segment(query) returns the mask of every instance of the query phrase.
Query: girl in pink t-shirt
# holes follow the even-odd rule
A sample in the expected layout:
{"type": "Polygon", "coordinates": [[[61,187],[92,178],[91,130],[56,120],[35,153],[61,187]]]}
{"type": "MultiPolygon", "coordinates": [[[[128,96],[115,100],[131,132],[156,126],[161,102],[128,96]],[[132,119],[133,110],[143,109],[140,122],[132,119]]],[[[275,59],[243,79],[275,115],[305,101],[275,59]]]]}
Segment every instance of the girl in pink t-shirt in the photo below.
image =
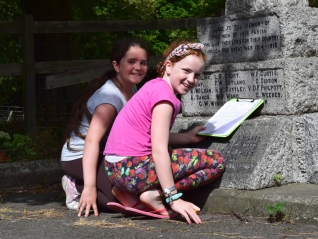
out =
{"type": "Polygon", "coordinates": [[[113,183],[113,194],[123,205],[113,202],[106,205],[114,210],[128,214],[138,214],[159,218],[170,218],[176,215],[181,214],[189,224],[193,221],[198,224],[202,222],[196,212],[201,209],[195,205],[181,199],[182,192],[198,187],[213,181],[223,173],[225,168],[225,159],[218,151],[207,149],[184,148],[170,149],[168,145],[174,146],[200,142],[205,137],[197,135],[199,131],[203,130],[205,126],[198,126],[185,133],[173,133],[169,132],[180,109],[181,103],[176,95],[184,95],[196,86],[202,73],[206,59],[205,55],[202,50],[203,45],[199,43],[175,42],[164,53],[165,61],[160,63],[158,67],[159,77],[146,83],[132,98],[121,111],[115,121],[108,139],[104,152],[106,156],[105,167],[111,182],[113,183]]]}

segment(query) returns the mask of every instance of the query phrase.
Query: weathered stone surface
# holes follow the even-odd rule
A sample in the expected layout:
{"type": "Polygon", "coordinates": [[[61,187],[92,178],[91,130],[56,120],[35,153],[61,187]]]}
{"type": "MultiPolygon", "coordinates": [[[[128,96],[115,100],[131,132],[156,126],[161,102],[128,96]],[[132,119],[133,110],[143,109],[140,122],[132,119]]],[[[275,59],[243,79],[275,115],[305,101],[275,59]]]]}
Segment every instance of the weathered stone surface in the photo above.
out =
{"type": "Polygon", "coordinates": [[[307,57],[318,56],[318,30],[318,9],[309,7],[295,8],[288,8],[275,8],[267,11],[230,15],[217,18],[209,18],[198,20],[198,35],[199,41],[203,43],[207,52],[208,64],[215,64],[235,62],[260,61],[263,60],[294,57],[307,57]]]}
{"type": "MultiPolygon", "coordinates": [[[[193,147],[209,148],[218,150],[223,153],[226,159],[227,163],[226,171],[222,178],[221,187],[243,189],[250,189],[254,190],[274,186],[274,174],[281,175],[281,183],[285,184],[297,182],[302,183],[313,182],[318,181],[317,175],[318,167],[318,159],[317,155],[318,149],[318,135],[317,131],[318,119],[318,113],[295,116],[274,116],[276,117],[263,116],[247,120],[230,136],[226,138],[207,137],[205,140],[193,147]]],[[[173,132],[183,132],[197,124],[204,124],[208,118],[206,117],[199,118],[191,117],[178,117],[173,128],[173,132]]]]}
{"type": "Polygon", "coordinates": [[[261,114],[270,115],[288,115],[308,113],[313,113],[318,111],[318,99],[316,95],[318,91],[318,57],[312,57],[310,58],[294,58],[270,60],[266,61],[237,63],[214,65],[208,65],[205,70],[204,75],[195,89],[182,97],[183,107],[183,116],[208,115],[212,115],[226,102],[232,98],[236,97],[247,98],[261,98],[265,100],[264,108],[261,110],[261,114]]]}
{"type": "Polygon", "coordinates": [[[229,0],[227,1],[226,2],[226,9],[225,11],[226,15],[234,14],[237,13],[252,12],[257,11],[264,10],[276,7],[308,7],[308,0],[229,0]]]}
{"type": "Polygon", "coordinates": [[[208,63],[239,62],[248,60],[252,61],[277,58],[281,57],[281,36],[279,24],[279,20],[277,16],[265,16],[261,15],[258,17],[255,13],[254,15],[256,16],[246,19],[245,16],[230,19],[227,17],[222,17],[223,21],[217,21],[221,19],[209,18],[198,21],[198,33],[200,41],[204,44],[206,53],[207,53],[208,63]]]}
{"type": "Polygon", "coordinates": [[[318,130],[317,114],[309,114],[304,117],[304,122],[298,124],[301,130],[295,133],[297,137],[297,141],[302,148],[303,148],[298,155],[300,162],[298,166],[300,172],[305,172],[304,174],[300,173],[299,175],[302,175],[303,179],[311,183],[318,184],[318,130]],[[301,154],[301,151],[305,151],[305,154],[301,154]]]}
{"type": "Polygon", "coordinates": [[[181,131],[199,124],[204,124],[208,118],[219,110],[223,104],[233,98],[263,98],[265,103],[262,109],[250,119],[245,121],[230,137],[224,138],[208,137],[195,147],[211,148],[221,151],[227,159],[227,168],[220,185],[227,188],[248,189],[257,189],[274,186],[274,175],[280,175],[282,184],[295,183],[313,183],[318,184],[318,118],[318,100],[316,96],[318,89],[318,9],[308,7],[308,1],[284,0],[232,0],[227,2],[226,15],[222,17],[203,19],[198,22],[198,39],[205,45],[208,61],[202,77],[197,87],[182,98],[183,105],[182,116],[177,119],[174,130],[181,131]]]}

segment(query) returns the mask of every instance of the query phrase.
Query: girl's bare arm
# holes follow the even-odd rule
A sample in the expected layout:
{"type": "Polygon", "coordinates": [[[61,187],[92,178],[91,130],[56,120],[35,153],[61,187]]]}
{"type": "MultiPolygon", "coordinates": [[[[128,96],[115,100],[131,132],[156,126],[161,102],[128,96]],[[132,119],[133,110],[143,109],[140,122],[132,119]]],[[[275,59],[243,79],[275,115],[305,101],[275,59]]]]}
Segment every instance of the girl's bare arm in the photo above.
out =
{"type": "MultiPolygon", "coordinates": [[[[175,185],[172,172],[169,152],[168,151],[168,146],[170,134],[169,132],[171,119],[173,112],[173,108],[171,104],[166,102],[161,102],[154,107],[152,114],[151,134],[152,148],[152,153],[155,165],[157,175],[162,189],[166,189],[171,187],[175,185]]],[[[202,221],[195,212],[195,210],[200,210],[197,206],[189,202],[179,199],[177,200],[172,202],[171,201],[170,205],[173,210],[183,215],[189,224],[191,224],[191,219],[196,223],[201,223],[202,221]]]]}
{"type": "Polygon", "coordinates": [[[197,135],[198,133],[199,132],[207,128],[204,127],[206,126],[196,126],[196,127],[187,132],[183,133],[170,133],[169,140],[169,145],[174,146],[182,145],[187,144],[192,144],[197,143],[201,141],[206,137],[204,136],[197,135]]]}
{"type": "Polygon", "coordinates": [[[80,201],[79,216],[85,211],[85,218],[89,215],[90,208],[92,207],[96,216],[98,215],[96,200],[97,196],[96,183],[96,174],[97,164],[99,156],[99,144],[106,132],[111,126],[117,114],[116,109],[112,105],[108,104],[100,104],[95,110],[85,141],[83,159],[84,188],[82,194],[80,201]]]}

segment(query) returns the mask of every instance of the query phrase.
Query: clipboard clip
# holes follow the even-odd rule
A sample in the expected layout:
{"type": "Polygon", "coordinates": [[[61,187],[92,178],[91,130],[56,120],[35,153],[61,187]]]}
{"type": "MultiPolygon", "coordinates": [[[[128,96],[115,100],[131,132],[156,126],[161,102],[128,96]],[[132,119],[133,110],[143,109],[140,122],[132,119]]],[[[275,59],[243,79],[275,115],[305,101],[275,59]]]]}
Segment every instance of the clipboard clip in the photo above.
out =
{"type": "Polygon", "coordinates": [[[237,100],[235,101],[240,102],[240,101],[243,102],[254,102],[254,99],[252,98],[237,98],[237,100]]]}

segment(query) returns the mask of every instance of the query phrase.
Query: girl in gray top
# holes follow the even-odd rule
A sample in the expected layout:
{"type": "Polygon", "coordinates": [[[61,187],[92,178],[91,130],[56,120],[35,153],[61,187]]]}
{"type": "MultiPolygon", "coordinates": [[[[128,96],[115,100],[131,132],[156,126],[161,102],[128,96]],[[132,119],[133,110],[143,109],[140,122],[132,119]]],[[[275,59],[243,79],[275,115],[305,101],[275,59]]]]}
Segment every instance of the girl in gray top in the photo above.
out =
{"type": "Polygon", "coordinates": [[[62,167],[66,174],[62,179],[62,185],[66,195],[66,206],[70,209],[79,210],[79,217],[85,210],[85,216],[88,216],[91,208],[94,210],[94,214],[98,216],[98,209],[96,208],[107,210],[106,203],[116,201],[111,191],[112,187],[104,168],[104,158],[101,151],[100,145],[105,145],[106,140],[111,127],[116,116],[126,103],[133,95],[137,90],[136,85],[145,77],[147,70],[147,46],[139,39],[126,38],[117,43],[112,50],[110,60],[114,69],[97,78],[93,79],[91,83],[84,91],[81,96],[75,104],[72,111],[70,120],[66,128],[64,137],[65,141],[61,155],[62,167]]]}

